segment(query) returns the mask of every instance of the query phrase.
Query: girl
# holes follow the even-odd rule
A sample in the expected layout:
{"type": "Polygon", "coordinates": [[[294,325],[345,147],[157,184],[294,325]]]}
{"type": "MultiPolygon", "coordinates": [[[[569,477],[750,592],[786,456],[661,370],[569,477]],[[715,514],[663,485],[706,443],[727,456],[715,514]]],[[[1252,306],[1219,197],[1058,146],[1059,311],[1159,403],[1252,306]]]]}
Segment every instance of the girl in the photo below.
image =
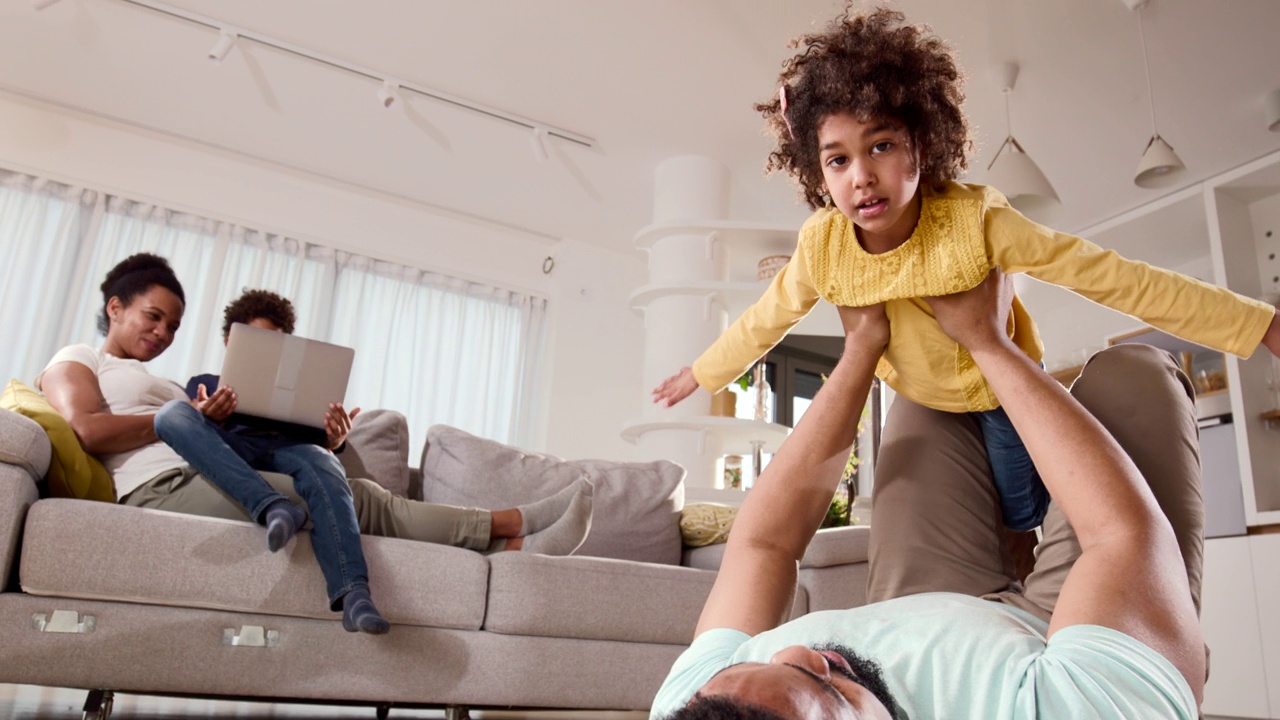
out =
{"type": "MultiPolygon", "coordinates": [[[[802,227],[795,253],[764,294],[702,356],[653,390],[654,402],[678,403],[699,387],[719,392],[772,347],[822,298],[836,305],[861,307],[883,303],[893,331],[876,373],[904,399],[940,411],[971,414],[984,436],[1005,525],[1014,531],[1038,527],[1050,500],[1022,443],[969,354],[938,327],[927,299],[975,288],[994,267],[1055,284],[1177,336],[1246,358],[1262,343],[1280,355],[1280,325],[1273,307],[1176,273],[1125,259],[1082,239],[1051,230],[1022,217],[994,188],[955,182],[965,170],[972,143],[962,109],[962,76],[947,46],[925,28],[906,26],[903,14],[885,9],[853,15],[848,8],[822,32],[799,38],[800,52],[785,63],[774,98],[757,105],[778,140],[766,168],[786,171],[799,181],[802,196],[815,212],[802,227]]],[[[1044,350],[1036,326],[1016,297],[1007,333],[1037,363],[1044,350]]]]}

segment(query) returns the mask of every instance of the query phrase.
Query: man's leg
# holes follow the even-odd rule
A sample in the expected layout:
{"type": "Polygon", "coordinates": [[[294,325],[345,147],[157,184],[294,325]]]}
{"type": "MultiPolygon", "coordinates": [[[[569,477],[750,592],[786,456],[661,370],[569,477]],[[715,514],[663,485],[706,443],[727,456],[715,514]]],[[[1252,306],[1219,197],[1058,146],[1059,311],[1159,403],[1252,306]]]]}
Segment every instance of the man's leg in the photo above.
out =
{"type": "Polygon", "coordinates": [[[1003,541],[1003,524],[983,438],[975,419],[969,415],[932,410],[899,396],[890,407],[877,463],[873,499],[868,590],[868,603],[924,592],[947,591],[977,596],[1018,589],[1014,567],[1003,541]]]}
{"type": "MultiPolygon", "coordinates": [[[[1070,390],[1073,395],[1115,438],[1146,479],[1158,503],[1172,525],[1182,553],[1195,606],[1199,610],[1202,573],[1204,517],[1199,456],[1199,445],[1192,386],[1167,352],[1142,344],[1122,344],[1093,355],[1070,390]]],[[[1028,579],[1024,598],[1000,598],[1047,618],[1051,614],[1068,572],[1081,552],[1075,534],[1056,503],[1051,503],[1043,528],[1045,534],[1038,550],[1035,570],[1028,579]]]]}

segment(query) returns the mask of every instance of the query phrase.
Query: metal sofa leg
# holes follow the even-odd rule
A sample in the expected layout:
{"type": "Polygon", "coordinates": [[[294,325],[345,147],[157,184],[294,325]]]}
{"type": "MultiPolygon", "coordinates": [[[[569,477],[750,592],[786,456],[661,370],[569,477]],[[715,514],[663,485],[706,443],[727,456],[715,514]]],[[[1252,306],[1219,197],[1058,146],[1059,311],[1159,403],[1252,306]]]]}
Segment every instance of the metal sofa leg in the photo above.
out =
{"type": "Polygon", "coordinates": [[[109,720],[113,708],[114,692],[110,690],[95,689],[88,692],[83,708],[82,720],[109,720]]]}
{"type": "Polygon", "coordinates": [[[445,708],[445,716],[446,720],[470,720],[470,717],[468,708],[460,706],[450,706],[445,708]]]}

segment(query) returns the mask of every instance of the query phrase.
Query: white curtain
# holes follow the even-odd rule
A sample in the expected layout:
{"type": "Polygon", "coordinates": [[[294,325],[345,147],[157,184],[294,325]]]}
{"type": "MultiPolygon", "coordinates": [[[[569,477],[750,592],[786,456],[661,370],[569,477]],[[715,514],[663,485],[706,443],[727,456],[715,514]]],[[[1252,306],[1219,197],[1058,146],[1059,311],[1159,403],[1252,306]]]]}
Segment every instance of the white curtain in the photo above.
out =
{"type": "Polygon", "coordinates": [[[50,183],[19,174],[0,172],[0,287],[0,313],[8,375],[30,382],[58,348],[71,343],[101,344],[96,322],[102,311],[101,280],[112,266],[133,253],[151,252],[167,258],[184,286],[187,301],[181,327],[171,348],[149,365],[149,372],[184,384],[191,375],[220,370],[224,351],[221,330],[225,305],[247,288],[270,289],[292,300],[298,315],[296,334],[356,348],[355,363],[347,396],[348,407],[395,409],[407,415],[415,454],[431,424],[445,423],[503,442],[529,447],[537,438],[534,427],[539,397],[533,390],[541,371],[545,299],[338,251],[293,239],[87,190],[50,183]]]}
{"type": "Polygon", "coordinates": [[[408,416],[413,450],[421,447],[430,424],[447,423],[475,434],[526,447],[535,435],[525,405],[537,401],[531,388],[538,369],[545,301],[527,295],[340,252],[330,340],[357,348],[348,398],[352,404],[398,410],[408,416]],[[360,348],[377,348],[375,352],[361,352],[360,348]]]}
{"type": "Polygon", "coordinates": [[[0,171],[0,339],[0,369],[5,375],[30,384],[67,335],[68,289],[74,281],[80,251],[89,228],[95,194],[82,189],[44,181],[24,175],[0,171]]]}

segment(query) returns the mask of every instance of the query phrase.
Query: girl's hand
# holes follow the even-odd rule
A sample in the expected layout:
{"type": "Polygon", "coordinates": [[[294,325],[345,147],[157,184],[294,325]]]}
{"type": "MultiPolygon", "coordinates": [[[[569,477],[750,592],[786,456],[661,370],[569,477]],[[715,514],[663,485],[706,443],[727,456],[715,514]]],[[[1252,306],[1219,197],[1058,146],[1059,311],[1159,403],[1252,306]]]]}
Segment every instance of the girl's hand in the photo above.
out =
{"type": "Polygon", "coordinates": [[[691,367],[686,366],[674,375],[666,379],[656,388],[652,392],[654,403],[662,403],[664,407],[671,407],[689,396],[698,388],[698,383],[693,374],[691,367]]]}
{"type": "Polygon", "coordinates": [[[218,423],[223,422],[235,409],[238,403],[237,396],[232,388],[224,386],[217,389],[212,395],[208,395],[207,390],[204,384],[200,384],[197,389],[197,397],[191,401],[192,405],[204,415],[218,423]]]}

